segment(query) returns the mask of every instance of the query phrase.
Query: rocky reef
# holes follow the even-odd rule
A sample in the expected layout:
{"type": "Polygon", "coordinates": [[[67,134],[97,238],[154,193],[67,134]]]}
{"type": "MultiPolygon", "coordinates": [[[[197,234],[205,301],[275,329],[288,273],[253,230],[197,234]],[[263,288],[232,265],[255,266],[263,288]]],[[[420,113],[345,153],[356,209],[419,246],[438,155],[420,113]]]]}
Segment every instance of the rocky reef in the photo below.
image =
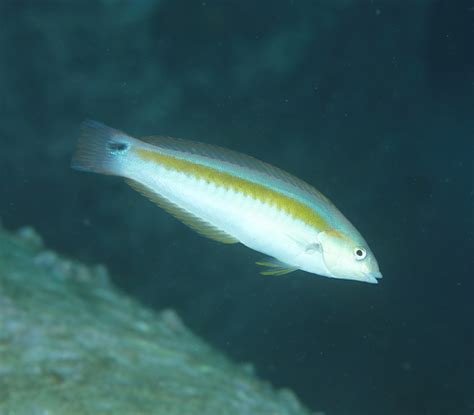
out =
{"type": "Polygon", "coordinates": [[[23,228],[13,234],[0,230],[0,411],[1,415],[64,414],[162,414],[171,415],[216,414],[287,415],[308,414],[291,391],[275,389],[255,376],[251,365],[235,365],[188,330],[173,309],[155,313],[129,298],[113,286],[104,266],[89,267],[61,256],[45,248],[40,237],[30,228],[23,228]]]}

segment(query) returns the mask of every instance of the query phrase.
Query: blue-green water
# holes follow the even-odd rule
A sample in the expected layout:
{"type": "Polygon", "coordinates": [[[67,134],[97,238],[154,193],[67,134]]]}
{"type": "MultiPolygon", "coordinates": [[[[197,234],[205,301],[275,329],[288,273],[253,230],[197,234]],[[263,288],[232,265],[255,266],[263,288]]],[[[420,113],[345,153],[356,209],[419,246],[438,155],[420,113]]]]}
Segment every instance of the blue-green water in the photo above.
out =
{"type": "Polygon", "coordinates": [[[210,1],[172,0],[32,1],[0,2],[0,195],[0,218],[8,229],[28,224],[38,229],[50,247],[84,261],[105,263],[122,289],[146,305],[159,309],[172,306],[195,332],[237,361],[253,361],[259,375],[276,385],[291,387],[307,406],[330,415],[360,414],[413,415],[469,414],[474,411],[473,244],[474,64],[474,2],[470,0],[371,1],[347,0],[210,1]],[[198,140],[238,150],[275,164],[317,186],[354,222],[376,253],[384,278],[378,286],[326,279],[299,272],[278,278],[261,278],[254,263],[260,256],[240,246],[223,246],[198,236],[131,190],[118,179],[77,173],[68,168],[82,119],[94,118],[137,136],[161,134],[198,140]]]}

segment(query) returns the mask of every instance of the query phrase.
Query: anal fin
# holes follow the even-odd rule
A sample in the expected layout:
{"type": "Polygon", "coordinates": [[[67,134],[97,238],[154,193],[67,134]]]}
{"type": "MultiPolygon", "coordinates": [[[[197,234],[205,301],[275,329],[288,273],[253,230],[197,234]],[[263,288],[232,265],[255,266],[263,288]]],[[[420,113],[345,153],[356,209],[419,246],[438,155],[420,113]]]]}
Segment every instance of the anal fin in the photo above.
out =
{"type": "Polygon", "coordinates": [[[237,239],[204,220],[196,216],[172,202],[168,199],[152,191],[148,188],[140,183],[130,179],[126,179],[126,181],[132,188],[145,196],[162,208],[167,212],[201,235],[213,240],[223,243],[230,244],[239,243],[237,239]]]}

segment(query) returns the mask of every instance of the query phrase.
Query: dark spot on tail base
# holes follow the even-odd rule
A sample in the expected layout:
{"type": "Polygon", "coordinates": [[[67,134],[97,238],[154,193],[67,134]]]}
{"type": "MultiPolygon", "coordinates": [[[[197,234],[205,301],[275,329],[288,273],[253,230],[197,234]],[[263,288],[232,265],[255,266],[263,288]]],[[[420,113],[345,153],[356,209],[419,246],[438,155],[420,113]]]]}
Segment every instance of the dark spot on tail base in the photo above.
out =
{"type": "Polygon", "coordinates": [[[128,148],[128,144],[123,142],[112,141],[107,144],[109,150],[113,151],[114,152],[123,152],[127,150],[128,148]]]}

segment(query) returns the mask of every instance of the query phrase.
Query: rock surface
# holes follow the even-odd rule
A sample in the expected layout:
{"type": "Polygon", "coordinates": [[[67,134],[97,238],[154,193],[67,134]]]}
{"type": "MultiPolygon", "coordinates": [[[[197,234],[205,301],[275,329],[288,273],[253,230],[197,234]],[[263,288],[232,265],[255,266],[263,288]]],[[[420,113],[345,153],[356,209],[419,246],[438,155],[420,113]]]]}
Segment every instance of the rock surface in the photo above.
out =
{"type": "Polygon", "coordinates": [[[168,310],[156,313],[146,309],[111,286],[105,267],[89,267],[64,258],[44,248],[40,237],[30,228],[24,228],[13,234],[0,230],[0,415],[65,414],[163,414],[170,415],[215,414],[284,415],[309,414],[289,390],[275,391],[270,385],[257,379],[250,365],[237,366],[211,348],[187,329],[174,311],[168,310]]]}

